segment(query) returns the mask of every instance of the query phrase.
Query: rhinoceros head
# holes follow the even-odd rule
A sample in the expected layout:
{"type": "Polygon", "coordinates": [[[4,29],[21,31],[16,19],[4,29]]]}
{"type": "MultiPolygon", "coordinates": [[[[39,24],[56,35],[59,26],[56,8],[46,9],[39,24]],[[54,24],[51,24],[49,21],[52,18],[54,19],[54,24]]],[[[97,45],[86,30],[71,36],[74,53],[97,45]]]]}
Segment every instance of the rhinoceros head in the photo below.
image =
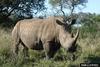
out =
{"type": "MultiPolygon", "coordinates": [[[[62,47],[66,49],[67,51],[71,52],[75,52],[77,48],[76,42],[79,35],[79,30],[77,30],[77,32],[75,36],[72,36],[71,31],[70,33],[71,28],[70,30],[71,26],[71,24],[65,23],[66,22],[57,21],[57,22],[59,25],[59,31],[60,29],[59,35],[59,39],[62,47]]],[[[75,21],[75,19],[73,19],[71,23],[74,23],[75,21]]]]}

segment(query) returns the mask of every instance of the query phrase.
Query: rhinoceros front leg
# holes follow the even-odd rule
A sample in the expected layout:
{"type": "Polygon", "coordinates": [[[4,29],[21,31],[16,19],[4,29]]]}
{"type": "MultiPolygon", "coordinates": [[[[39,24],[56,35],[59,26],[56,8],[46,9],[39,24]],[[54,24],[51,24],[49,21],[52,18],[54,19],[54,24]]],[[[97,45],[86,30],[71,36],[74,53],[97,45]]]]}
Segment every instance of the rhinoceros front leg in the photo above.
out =
{"type": "Polygon", "coordinates": [[[47,42],[46,44],[45,42],[43,46],[46,58],[45,57],[46,60],[50,59],[49,51],[50,51],[49,43],[47,42]]]}

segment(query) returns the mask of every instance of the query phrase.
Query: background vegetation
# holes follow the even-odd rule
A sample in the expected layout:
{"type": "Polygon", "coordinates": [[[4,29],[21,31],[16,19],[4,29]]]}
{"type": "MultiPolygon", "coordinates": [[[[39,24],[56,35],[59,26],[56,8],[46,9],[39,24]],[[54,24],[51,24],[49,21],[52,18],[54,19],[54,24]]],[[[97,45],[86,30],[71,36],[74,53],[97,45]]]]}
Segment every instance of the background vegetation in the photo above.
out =
{"type": "MultiPolygon", "coordinates": [[[[22,52],[21,50],[18,58],[17,56],[17,60],[14,60],[12,54],[11,49],[12,43],[11,36],[11,32],[14,26],[18,20],[26,18],[33,18],[35,14],[37,14],[42,11],[46,10],[47,8],[44,3],[46,1],[44,0],[0,0],[0,67],[79,67],[80,65],[80,63],[100,63],[100,15],[93,14],[89,13],[79,13],[76,15],[82,16],[81,21],[82,27],[78,28],[80,29],[80,32],[79,37],[77,43],[79,45],[77,51],[75,53],[75,61],[72,61],[70,58],[70,53],[68,53],[62,48],[58,51],[53,59],[49,60],[45,60],[43,59],[44,55],[44,52],[42,51],[29,50],[30,58],[26,60],[23,56],[22,52]]],[[[69,9],[70,10],[70,14],[73,14],[74,10],[74,8],[81,4],[81,5],[85,6],[85,3],[87,2],[82,2],[86,0],[49,0],[49,2],[52,6],[53,7],[59,7],[59,9],[57,13],[58,15],[60,12],[65,16],[66,14],[65,9],[69,9]],[[65,6],[67,7],[64,7],[65,6]]],[[[76,28],[74,26],[72,30],[74,32],[76,32],[76,28]]]]}
{"type": "MultiPolygon", "coordinates": [[[[16,61],[12,59],[11,47],[12,43],[11,38],[11,32],[12,28],[5,27],[1,25],[0,26],[0,67],[34,67],[32,66],[37,67],[79,67],[80,63],[100,63],[100,15],[92,14],[86,14],[86,18],[84,18],[84,24],[81,28],[80,26],[80,33],[77,43],[79,46],[77,50],[77,52],[75,52],[76,58],[75,58],[76,60],[74,61],[70,60],[70,53],[66,53],[66,51],[62,48],[58,51],[53,59],[49,60],[45,60],[43,59],[44,53],[42,50],[41,52],[39,51],[30,50],[29,52],[30,54],[30,58],[27,60],[26,61],[23,57],[23,53],[22,55],[21,50],[19,56],[16,61]]],[[[75,28],[72,29],[75,30],[75,28]]]]}

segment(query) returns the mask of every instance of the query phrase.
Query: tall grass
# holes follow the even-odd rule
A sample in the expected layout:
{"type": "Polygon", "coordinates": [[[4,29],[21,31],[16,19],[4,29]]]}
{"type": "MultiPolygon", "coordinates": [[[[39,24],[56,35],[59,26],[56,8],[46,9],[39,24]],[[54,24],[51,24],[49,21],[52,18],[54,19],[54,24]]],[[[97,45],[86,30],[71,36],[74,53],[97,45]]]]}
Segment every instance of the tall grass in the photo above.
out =
{"type": "Polygon", "coordinates": [[[100,28],[96,26],[92,26],[90,27],[85,27],[84,29],[84,27],[80,29],[80,33],[77,43],[79,46],[77,50],[77,52],[75,52],[76,58],[76,59],[77,60],[73,61],[68,58],[70,58],[70,54],[69,53],[65,53],[67,52],[62,48],[59,50],[58,51],[53,59],[49,60],[45,60],[43,59],[44,53],[45,52],[41,51],[29,50],[30,58],[27,60],[24,59],[22,55],[21,55],[16,59],[18,60],[13,60],[12,57],[11,47],[12,43],[11,36],[11,30],[9,29],[0,28],[0,67],[79,67],[80,63],[96,63],[100,62],[100,39],[99,35],[100,37],[100,32],[99,30],[100,28]]]}

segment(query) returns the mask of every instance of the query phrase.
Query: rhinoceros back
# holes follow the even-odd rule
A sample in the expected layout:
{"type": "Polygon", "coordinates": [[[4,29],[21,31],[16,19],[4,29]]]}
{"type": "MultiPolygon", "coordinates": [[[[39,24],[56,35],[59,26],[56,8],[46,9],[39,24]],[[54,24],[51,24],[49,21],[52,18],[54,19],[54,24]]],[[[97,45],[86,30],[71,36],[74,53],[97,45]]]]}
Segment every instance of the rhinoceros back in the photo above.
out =
{"type": "Polygon", "coordinates": [[[20,22],[19,31],[17,31],[20,38],[23,43],[29,48],[35,49],[34,48],[36,49],[37,46],[38,49],[42,47],[39,47],[42,45],[43,46],[42,42],[43,43],[49,41],[50,41],[54,38],[55,38],[56,33],[55,30],[55,25],[53,21],[54,20],[50,20],[50,21],[47,19],[41,19],[35,20],[37,19],[33,20],[32,19],[30,20],[23,20],[20,22]]]}

